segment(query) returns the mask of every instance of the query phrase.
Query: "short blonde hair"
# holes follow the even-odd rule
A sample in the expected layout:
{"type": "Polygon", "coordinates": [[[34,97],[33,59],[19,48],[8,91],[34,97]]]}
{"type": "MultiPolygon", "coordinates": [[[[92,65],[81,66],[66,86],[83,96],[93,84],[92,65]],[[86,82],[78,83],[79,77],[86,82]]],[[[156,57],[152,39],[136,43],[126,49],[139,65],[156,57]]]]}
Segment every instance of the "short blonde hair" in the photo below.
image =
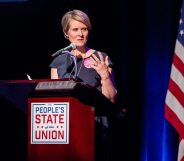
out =
{"type": "Polygon", "coordinates": [[[67,14],[66,12],[62,18],[61,23],[62,29],[63,27],[63,32],[66,33],[67,33],[67,32],[69,29],[69,24],[71,20],[75,20],[80,22],[86,25],[89,32],[91,29],[91,25],[90,20],[87,14],[82,11],[78,10],[71,10],[73,11],[68,11],[67,14]]]}

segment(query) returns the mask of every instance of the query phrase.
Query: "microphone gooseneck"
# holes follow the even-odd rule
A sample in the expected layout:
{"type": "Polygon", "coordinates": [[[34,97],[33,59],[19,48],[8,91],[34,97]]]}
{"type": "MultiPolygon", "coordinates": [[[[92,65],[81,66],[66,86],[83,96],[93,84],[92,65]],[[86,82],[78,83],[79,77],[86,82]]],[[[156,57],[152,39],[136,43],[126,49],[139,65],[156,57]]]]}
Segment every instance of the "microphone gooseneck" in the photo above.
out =
{"type": "Polygon", "coordinates": [[[57,51],[53,54],[50,56],[54,57],[58,56],[62,54],[64,54],[68,51],[69,52],[72,50],[76,49],[76,45],[73,43],[70,44],[70,45],[57,51]]]}

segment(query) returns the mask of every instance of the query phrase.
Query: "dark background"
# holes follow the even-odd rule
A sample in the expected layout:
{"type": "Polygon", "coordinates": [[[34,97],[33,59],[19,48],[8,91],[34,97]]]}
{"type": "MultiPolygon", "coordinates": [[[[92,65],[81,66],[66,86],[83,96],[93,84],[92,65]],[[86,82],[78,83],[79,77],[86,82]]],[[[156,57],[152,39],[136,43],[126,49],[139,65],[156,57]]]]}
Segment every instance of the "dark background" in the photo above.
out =
{"type": "Polygon", "coordinates": [[[26,73],[30,75],[33,79],[45,79],[50,78],[50,72],[49,65],[52,60],[51,54],[59,49],[68,45],[68,43],[64,38],[61,27],[60,22],[61,17],[66,11],[74,9],[80,9],[87,13],[91,20],[92,28],[87,45],[91,48],[106,52],[110,57],[114,64],[114,70],[119,96],[116,106],[127,111],[125,116],[121,113],[115,117],[112,123],[112,161],[165,161],[175,161],[177,150],[177,135],[172,127],[164,120],[164,103],[170,71],[176,38],[181,5],[181,0],[150,0],[132,1],[126,0],[122,1],[72,0],[29,0],[26,2],[10,3],[0,3],[0,79],[3,80],[27,79],[26,73]]]}

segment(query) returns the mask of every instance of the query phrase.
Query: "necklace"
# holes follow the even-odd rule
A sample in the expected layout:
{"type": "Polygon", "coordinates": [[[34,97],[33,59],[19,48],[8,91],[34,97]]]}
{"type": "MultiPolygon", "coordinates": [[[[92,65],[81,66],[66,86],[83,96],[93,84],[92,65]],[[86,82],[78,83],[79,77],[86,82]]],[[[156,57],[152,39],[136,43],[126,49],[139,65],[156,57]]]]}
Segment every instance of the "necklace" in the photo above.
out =
{"type": "Polygon", "coordinates": [[[78,77],[84,63],[84,59],[86,58],[82,58],[82,60],[81,64],[77,73],[77,77],[78,77]]]}
{"type": "MultiPolygon", "coordinates": [[[[84,59],[86,58],[82,58],[82,59],[79,69],[77,70],[76,77],[75,76],[72,78],[76,79],[78,77],[82,67],[84,63],[84,59]]],[[[71,72],[70,73],[69,80],[72,76],[72,73],[76,70],[77,66],[74,66],[71,72]]]]}

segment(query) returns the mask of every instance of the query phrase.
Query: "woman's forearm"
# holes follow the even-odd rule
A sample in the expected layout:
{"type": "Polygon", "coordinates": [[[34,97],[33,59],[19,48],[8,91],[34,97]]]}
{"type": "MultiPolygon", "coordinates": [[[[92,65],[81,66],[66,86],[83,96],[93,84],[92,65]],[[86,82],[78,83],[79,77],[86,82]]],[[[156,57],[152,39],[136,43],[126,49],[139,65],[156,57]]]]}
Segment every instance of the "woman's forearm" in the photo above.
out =
{"type": "Polygon", "coordinates": [[[107,78],[103,80],[104,79],[101,80],[102,88],[102,94],[108,98],[111,102],[115,103],[117,98],[118,92],[117,94],[117,90],[114,85],[113,81],[110,77],[108,78],[107,78]]]}

